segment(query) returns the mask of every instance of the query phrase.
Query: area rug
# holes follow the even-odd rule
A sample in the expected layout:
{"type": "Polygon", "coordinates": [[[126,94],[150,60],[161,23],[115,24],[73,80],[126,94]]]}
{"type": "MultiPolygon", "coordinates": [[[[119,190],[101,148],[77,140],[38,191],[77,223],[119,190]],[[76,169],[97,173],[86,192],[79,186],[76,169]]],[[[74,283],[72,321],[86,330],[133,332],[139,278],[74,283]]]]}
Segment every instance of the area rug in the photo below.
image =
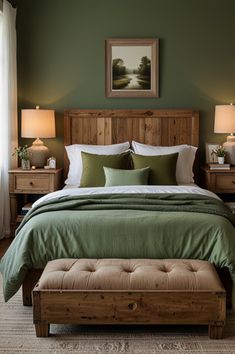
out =
{"type": "Polygon", "coordinates": [[[78,354],[116,354],[120,353],[149,354],[161,353],[166,354],[195,354],[199,353],[212,354],[235,354],[235,314],[228,314],[228,319],[223,340],[210,340],[207,335],[207,327],[201,326],[102,326],[67,326],[51,325],[51,334],[49,338],[36,338],[32,319],[32,307],[23,307],[21,297],[21,290],[7,303],[4,303],[2,295],[2,280],[0,275],[0,354],[30,354],[78,354]]]}

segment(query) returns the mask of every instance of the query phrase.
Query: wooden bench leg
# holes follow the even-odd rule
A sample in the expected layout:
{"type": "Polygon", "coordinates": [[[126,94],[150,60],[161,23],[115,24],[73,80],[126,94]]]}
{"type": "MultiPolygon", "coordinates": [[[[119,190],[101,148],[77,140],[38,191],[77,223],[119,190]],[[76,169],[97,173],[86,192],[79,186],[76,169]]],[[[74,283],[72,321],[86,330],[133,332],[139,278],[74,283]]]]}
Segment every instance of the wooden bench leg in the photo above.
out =
{"type": "Polygon", "coordinates": [[[222,325],[209,325],[208,330],[210,339],[222,339],[223,337],[223,330],[224,326],[222,325]]]}
{"type": "Polygon", "coordinates": [[[36,324],[35,323],[36,336],[39,337],[48,337],[49,335],[49,324],[44,322],[40,322],[36,324]]]}

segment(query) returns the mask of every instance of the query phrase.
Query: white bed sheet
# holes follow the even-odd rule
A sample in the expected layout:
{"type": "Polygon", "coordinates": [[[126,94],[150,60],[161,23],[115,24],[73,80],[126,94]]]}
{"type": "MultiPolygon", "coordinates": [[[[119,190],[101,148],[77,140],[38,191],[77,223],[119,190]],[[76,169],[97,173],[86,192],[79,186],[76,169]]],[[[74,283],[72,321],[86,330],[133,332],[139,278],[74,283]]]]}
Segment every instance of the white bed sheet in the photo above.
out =
{"type": "Polygon", "coordinates": [[[66,196],[74,196],[78,195],[84,196],[84,195],[109,194],[109,193],[113,194],[122,193],[120,194],[139,193],[153,194],[156,193],[186,193],[203,195],[215,198],[216,199],[221,199],[212,192],[201,188],[194,184],[190,184],[188,185],[155,185],[149,186],[151,185],[126,186],[104,187],[80,188],[76,188],[68,185],[61,190],[51,193],[47,194],[36,201],[33,205],[34,207],[44,202],[66,196]]]}

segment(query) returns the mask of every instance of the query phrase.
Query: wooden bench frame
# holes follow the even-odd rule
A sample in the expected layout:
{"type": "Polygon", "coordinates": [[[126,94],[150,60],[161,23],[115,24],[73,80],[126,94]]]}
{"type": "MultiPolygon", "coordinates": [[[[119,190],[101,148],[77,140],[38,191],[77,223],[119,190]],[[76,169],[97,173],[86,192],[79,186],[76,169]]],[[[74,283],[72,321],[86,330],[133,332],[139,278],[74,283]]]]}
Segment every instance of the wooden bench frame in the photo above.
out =
{"type": "Polygon", "coordinates": [[[142,291],[138,290],[130,291],[105,291],[91,290],[87,291],[77,290],[41,290],[36,286],[33,291],[33,314],[36,333],[37,337],[45,337],[49,335],[49,328],[50,324],[112,324],[175,324],[208,325],[208,329],[209,337],[213,339],[220,339],[223,335],[223,328],[225,324],[226,314],[226,292],[202,291],[151,291],[142,291]]]}

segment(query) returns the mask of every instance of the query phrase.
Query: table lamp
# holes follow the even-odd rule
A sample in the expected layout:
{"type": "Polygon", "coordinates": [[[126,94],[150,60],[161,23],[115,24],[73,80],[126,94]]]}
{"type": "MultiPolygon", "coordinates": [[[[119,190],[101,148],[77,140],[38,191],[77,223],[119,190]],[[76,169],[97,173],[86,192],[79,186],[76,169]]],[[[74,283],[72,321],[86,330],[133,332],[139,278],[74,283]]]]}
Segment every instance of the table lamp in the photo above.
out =
{"type": "Polygon", "coordinates": [[[39,167],[43,167],[46,165],[47,159],[49,156],[49,150],[39,138],[51,138],[55,137],[55,115],[54,110],[49,110],[39,109],[39,106],[36,106],[36,109],[23,109],[21,117],[21,136],[25,138],[37,138],[28,149],[29,153],[29,158],[31,166],[39,167]]]}
{"type": "Polygon", "coordinates": [[[215,108],[215,117],[214,132],[217,133],[229,133],[231,134],[227,136],[227,140],[223,145],[227,153],[228,162],[232,164],[233,165],[235,165],[235,137],[233,133],[235,132],[235,106],[232,104],[228,105],[217,105],[215,108]]]}

